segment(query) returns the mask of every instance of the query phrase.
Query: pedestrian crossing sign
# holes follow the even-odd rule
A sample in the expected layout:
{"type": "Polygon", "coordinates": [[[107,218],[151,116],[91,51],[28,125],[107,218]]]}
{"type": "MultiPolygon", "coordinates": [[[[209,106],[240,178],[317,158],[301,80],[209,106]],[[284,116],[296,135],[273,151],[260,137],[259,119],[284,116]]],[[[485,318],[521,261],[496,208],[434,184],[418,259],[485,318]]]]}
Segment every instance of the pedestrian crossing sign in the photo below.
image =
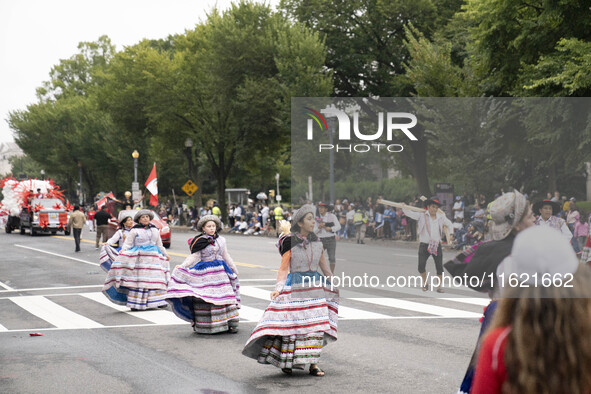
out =
{"type": "Polygon", "coordinates": [[[188,195],[191,196],[198,190],[198,186],[190,180],[189,180],[182,186],[182,190],[188,195]]]}

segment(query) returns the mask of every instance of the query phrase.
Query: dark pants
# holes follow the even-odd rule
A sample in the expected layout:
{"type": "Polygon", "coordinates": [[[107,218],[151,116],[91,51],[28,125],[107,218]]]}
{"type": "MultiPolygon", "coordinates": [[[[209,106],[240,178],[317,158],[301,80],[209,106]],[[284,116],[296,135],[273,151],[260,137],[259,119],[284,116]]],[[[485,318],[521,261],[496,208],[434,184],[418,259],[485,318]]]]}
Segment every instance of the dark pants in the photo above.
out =
{"type": "Polygon", "coordinates": [[[329,263],[332,264],[336,264],[336,239],[333,235],[332,237],[322,238],[320,238],[321,241],[325,250],[327,251],[329,263]]]}
{"type": "Polygon", "coordinates": [[[433,256],[434,261],[436,267],[437,275],[443,275],[442,252],[442,248],[440,243],[437,251],[437,256],[431,254],[428,250],[428,243],[420,243],[418,257],[418,270],[421,274],[426,272],[426,263],[429,257],[429,256],[433,256]]]}
{"type": "Polygon", "coordinates": [[[107,225],[98,225],[96,231],[97,231],[96,238],[96,248],[100,247],[99,246],[99,243],[102,237],[102,242],[106,242],[108,239],[108,230],[109,226],[107,225]]]}
{"type": "Polygon", "coordinates": [[[73,234],[75,242],[75,251],[80,251],[80,241],[82,229],[74,228],[73,229],[73,234]]]}

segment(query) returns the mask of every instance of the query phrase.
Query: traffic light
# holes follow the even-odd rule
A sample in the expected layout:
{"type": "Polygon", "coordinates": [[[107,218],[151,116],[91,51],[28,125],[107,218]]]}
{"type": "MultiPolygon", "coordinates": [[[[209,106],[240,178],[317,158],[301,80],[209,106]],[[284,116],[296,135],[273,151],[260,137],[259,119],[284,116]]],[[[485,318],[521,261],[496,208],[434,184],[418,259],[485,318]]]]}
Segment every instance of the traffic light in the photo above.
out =
{"type": "Polygon", "coordinates": [[[269,196],[273,198],[274,196],[275,198],[275,191],[276,190],[273,189],[269,190],[269,196]]]}

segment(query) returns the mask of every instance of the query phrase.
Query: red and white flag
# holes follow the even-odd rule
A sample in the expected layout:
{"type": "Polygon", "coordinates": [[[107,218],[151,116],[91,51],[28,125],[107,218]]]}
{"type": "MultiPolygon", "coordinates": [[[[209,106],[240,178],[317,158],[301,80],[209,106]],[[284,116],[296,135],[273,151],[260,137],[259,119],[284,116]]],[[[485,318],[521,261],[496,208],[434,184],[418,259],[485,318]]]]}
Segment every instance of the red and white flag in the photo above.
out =
{"type": "Polygon", "coordinates": [[[114,199],[115,199],[115,197],[111,191],[110,193],[106,195],[96,203],[97,206],[99,210],[101,209],[103,205],[107,203],[109,198],[114,199]]]}
{"type": "Polygon", "coordinates": [[[152,170],[146,182],[145,181],[145,186],[151,194],[149,205],[156,206],[158,205],[158,190],[157,181],[156,164],[155,162],[152,170]]]}

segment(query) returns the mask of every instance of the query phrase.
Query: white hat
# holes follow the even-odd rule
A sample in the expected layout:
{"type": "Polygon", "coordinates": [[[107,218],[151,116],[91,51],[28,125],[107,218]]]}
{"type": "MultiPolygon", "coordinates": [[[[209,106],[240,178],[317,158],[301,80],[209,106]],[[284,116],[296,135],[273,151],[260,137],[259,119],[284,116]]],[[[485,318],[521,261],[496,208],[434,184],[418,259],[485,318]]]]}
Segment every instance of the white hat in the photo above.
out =
{"type": "Polygon", "coordinates": [[[515,226],[521,221],[526,211],[527,205],[527,201],[524,195],[515,190],[515,191],[506,193],[499,197],[491,204],[490,213],[493,222],[492,231],[492,236],[493,240],[501,240],[507,237],[515,226]]]}
{"type": "Polygon", "coordinates": [[[503,271],[505,275],[505,286],[510,278],[516,278],[520,284],[536,285],[540,287],[548,287],[556,274],[560,274],[562,283],[567,280],[566,276],[575,272],[579,266],[579,261],[569,241],[558,230],[545,226],[533,226],[521,232],[516,236],[511,253],[503,262],[503,271]],[[545,273],[550,280],[542,281],[545,273]]]}

